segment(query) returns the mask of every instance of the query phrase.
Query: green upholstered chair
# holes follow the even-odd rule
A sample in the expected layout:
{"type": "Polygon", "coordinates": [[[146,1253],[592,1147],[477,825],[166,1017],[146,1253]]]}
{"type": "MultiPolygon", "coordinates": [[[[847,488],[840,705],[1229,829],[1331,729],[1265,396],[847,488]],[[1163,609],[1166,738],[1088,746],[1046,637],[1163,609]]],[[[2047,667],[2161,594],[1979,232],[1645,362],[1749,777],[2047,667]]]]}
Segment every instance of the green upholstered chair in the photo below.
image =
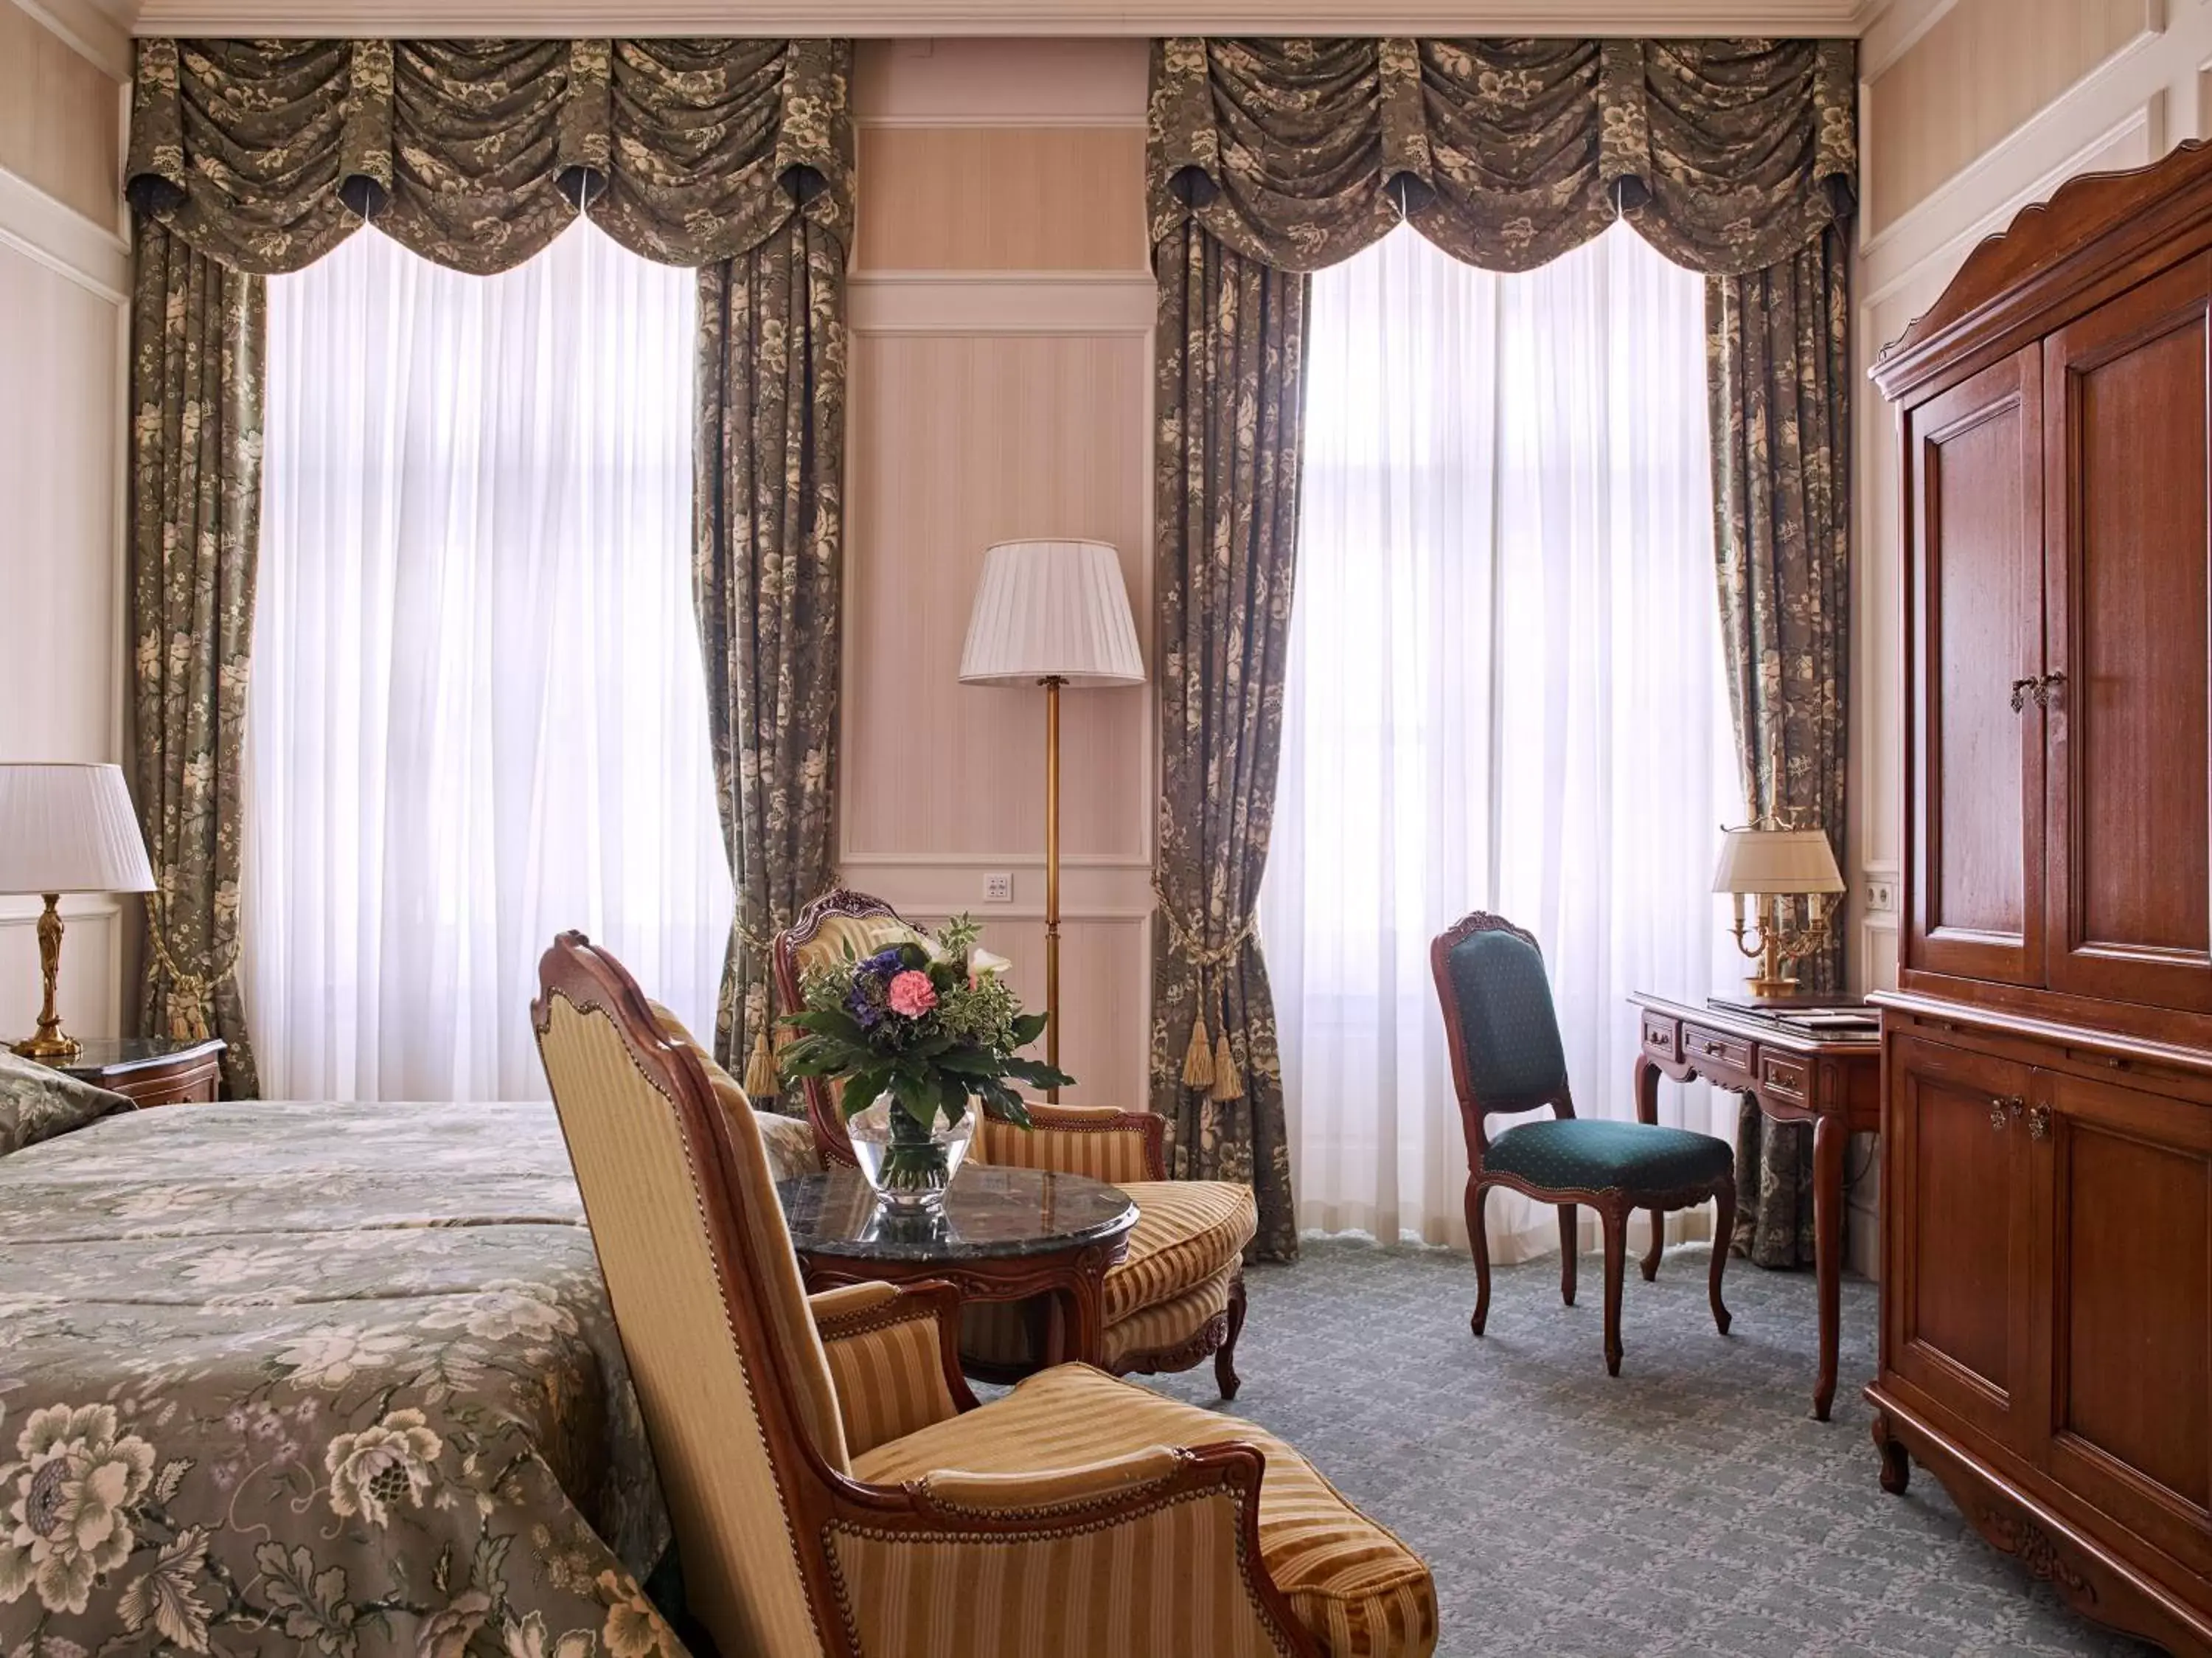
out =
{"type": "Polygon", "coordinates": [[[1722,1334],[1730,1326],[1721,1289],[1735,1208],[1732,1149],[1717,1137],[1648,1123],[1577,1119],[1548,981],[1534,937],[1499,917],[1475,911],[1432,941],[1431,960],[1465,1130],[1469,1164],[1465,1213],[1480,1285],[1471,1328],[1479,1338],[1485,1331],[1492,1286],[1483,1210],[1489,1189],[1501,1186],[1558,1207],[1562,1253],[1561,1294],[1568,1306],[1575,1301],[1577,1206],[1587,1204],[1601,1215],[1604,1239],[1605,1352],[1608,1374],[1618,1375],[1621,1362],[1620,1309],[1628,1216],[1635,1209],[1653,1210],[1654,1238],[1642,1266],[1647,1281],[1656,1277],[1663,1241],[1662,1213],[1715,1199],[1718,1213],[1708,1286],[1714,1320],[1722,1334]],[[1489,1135],[1487,1119],[1547,1108],[1555,1114],[1489,1135]]]}

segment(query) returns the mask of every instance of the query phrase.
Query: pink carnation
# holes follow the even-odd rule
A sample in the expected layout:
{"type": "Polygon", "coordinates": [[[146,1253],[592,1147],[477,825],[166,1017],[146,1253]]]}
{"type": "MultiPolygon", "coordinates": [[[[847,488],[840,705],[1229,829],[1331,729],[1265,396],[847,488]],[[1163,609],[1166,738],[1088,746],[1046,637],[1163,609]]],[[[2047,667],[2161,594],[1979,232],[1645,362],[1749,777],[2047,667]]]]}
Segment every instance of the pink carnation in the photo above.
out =
{"type": "Polygon", "coordinates": [[[888,987],[888,1002],[893,1012],[909,1018],[919,1018],[937,1006],[938,997],[927,975],[920,970],[908,970],[895,975],[888,987]]]}

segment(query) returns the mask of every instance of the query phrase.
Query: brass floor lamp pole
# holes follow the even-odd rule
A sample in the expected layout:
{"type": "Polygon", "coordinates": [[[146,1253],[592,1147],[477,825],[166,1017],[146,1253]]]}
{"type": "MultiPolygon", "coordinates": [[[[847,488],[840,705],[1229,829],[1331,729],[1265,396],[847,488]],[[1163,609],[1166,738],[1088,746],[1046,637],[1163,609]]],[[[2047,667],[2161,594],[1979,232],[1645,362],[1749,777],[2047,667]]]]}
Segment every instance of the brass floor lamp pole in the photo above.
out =
{"type": "MultiPolygon", "coordinates": [[[[1142,685],[1146,676],[1115,549],[1106,543],[1081,539],[1025,539],[999,542],[987,549],[958,673],[962,684],[1027,688],[1041,686],[1046,692],[1045,899],[1045,1058],[1055,1069],[1060,1065],[1060,694],[1063,688],[1142,685]]],[[[1047,1100],[1058,1102],[1060,1089],[1047,1089],[1047,1100]]]]}
{"type": "MultiPolygon", "coordinates": [[[[1046,1062],[1055,1068],[1059,1065],[1060,847],[1060,698],[1064,679],[1048,675],[1041,680],[1046,692],[1045,942],[1046,1062]]],[[[1055,1087],[1047,1089],[1047,1101],[1057,1103],[1060,1090],[1055,1087]]]]}

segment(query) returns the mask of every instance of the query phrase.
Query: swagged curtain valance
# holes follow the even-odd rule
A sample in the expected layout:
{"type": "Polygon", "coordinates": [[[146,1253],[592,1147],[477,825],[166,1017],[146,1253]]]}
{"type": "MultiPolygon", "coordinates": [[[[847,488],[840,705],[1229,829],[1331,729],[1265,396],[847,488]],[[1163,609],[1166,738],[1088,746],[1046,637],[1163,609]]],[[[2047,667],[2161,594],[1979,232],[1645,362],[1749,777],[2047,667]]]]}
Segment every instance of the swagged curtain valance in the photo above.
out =
{"type": "Polygon", "coordinates": [[[369,221],[410,250],[448,267],[484,275],[520,265],[586,211],[599,228],[632,252],[665,263],[701,267],[754,249],[799,213],[849,246],[854,198],[853,138],[845,93],[850,42],[830,40],[151,40],[140,43],[125,190],[134,207],[234,270],[264,275],[302,269],[369,221]]]}
{"type": "Polygon", "coordinates": [[[1745,274],[1784,259],[1851,210],[1856,199],[1855,46],[1848,40],[1243,40],[1182,38],[1156,43],[1150,119],[1151,231],[1154,247],[1190,217],[1231,249],[1276,268],[1309,273],[1351,256],[1406,219],[1455,257],[1490,270],[1523,271],[1551,261],[1624,216],[1670,259],[1709,274],[1745,274]]]}

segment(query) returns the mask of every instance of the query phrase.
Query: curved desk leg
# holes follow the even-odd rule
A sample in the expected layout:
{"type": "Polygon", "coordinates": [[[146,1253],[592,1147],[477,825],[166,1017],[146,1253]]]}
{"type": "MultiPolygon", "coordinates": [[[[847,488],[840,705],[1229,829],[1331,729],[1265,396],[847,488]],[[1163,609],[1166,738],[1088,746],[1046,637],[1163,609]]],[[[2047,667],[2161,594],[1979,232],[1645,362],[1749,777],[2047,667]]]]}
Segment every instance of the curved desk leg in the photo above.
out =
{"type": "Polygon", "coordinates": [[[1828,1421],[1837,1383],[1839,1332],[1844,1155],[1848,1137],[1845,1121],[1840,1112],[1823,1112],[1817,1117],[1814,1134],[1814,1181],[1815,1263],[1819,1305],[1818,1369],[1813,1414],[1819,1421],[1828,1421]]]}
{"type": "MultiPolygon", "coordinates": [[[[1640,1051],[1633,1067],[1632,1083],[1638,1122],[1648,1125],[1657,1124],[1657,1086],[1661,1074],[1659,1065],[1640,1051]]],[[[1651,1233],[1649,1248],[1640,1265],[1645,1281],[1655,1281],[1665,1246],[1665,1211],[1655,1208],[1649,1212],[1651,1233]]]]}

